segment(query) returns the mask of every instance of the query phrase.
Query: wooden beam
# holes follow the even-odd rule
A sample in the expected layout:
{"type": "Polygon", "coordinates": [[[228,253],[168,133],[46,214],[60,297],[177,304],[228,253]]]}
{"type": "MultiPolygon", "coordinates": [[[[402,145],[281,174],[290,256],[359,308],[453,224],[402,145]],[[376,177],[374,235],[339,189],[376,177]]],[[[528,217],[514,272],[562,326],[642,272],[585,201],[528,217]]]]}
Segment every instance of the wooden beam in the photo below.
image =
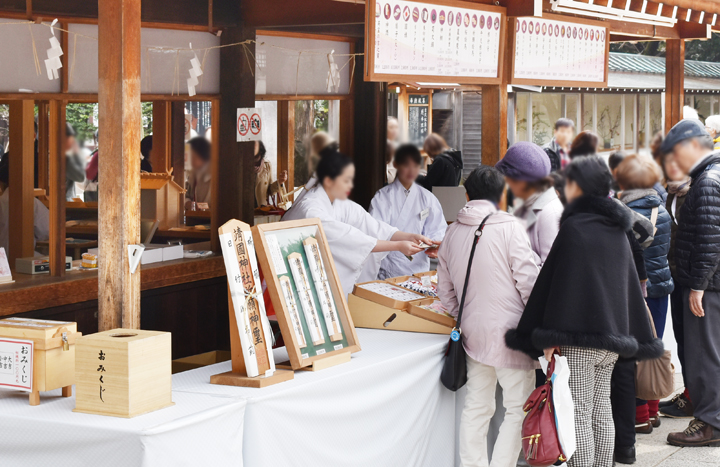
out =
{"type": "Polygon", "coordinates": [[[49,107],[48,102],[43,101],[38,103],[38,122],[37,139],[38,149],[37,172],[36,177],[37,181],[36,188],[40,188],[49,191],[49,178],[48,140],[49,136],[48,119],[48,115],[49,107]]]}
{"type": "Polygon", "coordinates": [[[685,41],[681,39],[679,40],[670,40],[666,41],[666,69],[665,78],[666,82],[665,97],[665,117],[664,128],[666,133],[677,123],[684,117],[682,115],[684,103],[684,72],[685,50],[685,41]]]}
{"type": "Polygon", "coordinates": [[[99,211],[98,234],[99,238],[98,289],[98,326],[101,331],[120,327],[140,329],[140,273],[130,274],[127,246],[140,243],[140,162],[139,158],[142,129],[140,88],[141,50],[141,0],[100,0],[98,4],[98,16],[99,30],[104,32],[98,37],[99,111],[99,125],[103,130],[103,151],[99,161],[99,171],[102,175],[99,187],[99,201],[102,207],[99,211]]]}
{"type": "MultiPolygon", "coordinates": [[[[682,21],[677,24],[676,28],[681,39],[711,39],[711,26],[708,24],[693,22],[688,22],[682,21]]],[[[712,15],[710,15],[711,19],[712,15]]]]}
{"type": "Polygon", "coordinates": [[[295,119],[295,101],[277,101],[277,130],[278,152],[277,156],[278,166],[278,173],[284,171],[288,171],[288,181],[285,185],[288,192],[294,189],[294,159],[295,143],[294,139],[295,119]]]}
{"type": "MultiPolygon", "coordinates": [[[[254,146],[253,142],[237,142],[236,131],[237,109],[254,107],[255,93],[254,71],[250,66],[242,47],[225,47],[220,50],[220,92],[223,97],[220,103],[219,123],[213,122],[213,145],[219,145],[220,164],[212,166],[212,177],[213,202],[211,206],[213,222],[220,226],[231,219],[238,219],[253,226],[254,220],[254,146]]],[[[255,38],[255,28],[242,26],[225,29],[221,37],[221,44],[227,44],[255,38]]],[[[249,52],[254,55],[255,47],[254,43],[248,45],[249,52]]]]}
{"type": "Polygon", "coordinates": [[[34,178],[34,101],[30,100],[10,102],[9,111],[9,217],[11,225],[9,229],[8,258],[10,265],[14,268],[16,258],[32,257],[34,252],[34,178]]]}
{"type": "Polygon", "coordinates": [[[349,2],[318,0],[303,0],[302,7],[298,8],[294,0],[264,0],[262,1],[248,1],[242,2],[242,17],[245,24],[254,28],[280,26],[333,24],[356,23],[365,23],[365,2],[349,2]]]}
{"type": "MultiPolygon", "coordinates": [[[[70,51],[69,44],[69,34],[65,31],[60,31],[60,36],[61,46],[64,53],[60,57],[62,65],[60,72],[61,86],[61,90],[63,93],[67,93],[69,88],[69,55],[70,51]]],[[[60,27],[65,30],[68,30],[69,23],[65,22],[61,22],[60,27]]]]}
{"type": "Polygon", "coordinates": [[[171,165],[171,147],[172,143],[171,134],[172,127],[171,118],[171,103],[167,101],[153,101],[153,107],[152,138],[153,146],[151,163],[153,168],[153,172],[160,173],[169,171],[171,165]]]}
{"type": "MultiPolygon", "coordinates": [[[[614,20],[609,20],[607,23],[612,35],[637,37],[637,40],[647,40],[648,38],[667,39],[675,39],[679,38],[679,33],[677,29],[670,27],[658,26],[614,20]]],[[[662,8],[664,12],[666,7],[662,8]]]]}
{"type": "Polygon", "coordinates": [[[507,9],[507,16],[521,17],[528,16],[542,16],[542,0],[533,0],[529,1],[525,0],[506,0],[500,4],[507,9]]]}
{"type": "MultiPolygon", "coordinates": [[[[170,102],[170,122],[171,126],[170,133],[171,150],[170,159],[170,167],[172,171],[175,183],[185,188],[185,148],[184,133],[185,129],[184,110],[184,102],[170,102]]],[[[184,207],[184,195],[182,195],[182,203],[184,207]]]]}
{"type": "MultiPolygon", "coordinates": [[[[365,82],[361,73],[356,71],[352,85],[354,93],[354,134],[360,136],[354,139],[355,178],[356,182],[352,195],[353,199],[367,209],[375,193],[384,185],[386,165],[385,158],[385,149],[387,142],[387,83],[373,82],[365,82]]],[[[364,66],[364,56],[357,56],[356,70],[362,70],[364,66]]],[[[358,41],[357,48],[359,52],[363,51],[363,43],[358,41]]]]}
{"type": "Polygon", "coordinates": [[[65,128],[66,124],[65,111],[66,101],[50,100],[48,107],[48,142],[49,188],[48,192],[50,216],[49,220],[50,234],[49,250],[51,276],[61,277],[65,275],[65,243],[66,221],[65,217],[66,195],[66,183],[65,128]]]}

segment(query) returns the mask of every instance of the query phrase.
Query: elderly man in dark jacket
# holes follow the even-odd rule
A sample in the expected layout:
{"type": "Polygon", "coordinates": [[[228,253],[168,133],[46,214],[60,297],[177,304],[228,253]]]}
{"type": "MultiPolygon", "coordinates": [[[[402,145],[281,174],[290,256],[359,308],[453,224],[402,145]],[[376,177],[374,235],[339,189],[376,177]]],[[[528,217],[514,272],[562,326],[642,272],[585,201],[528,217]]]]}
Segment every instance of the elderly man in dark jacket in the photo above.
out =
{"type": "Polygon", "coordinates": [[[668,434],[668,443],[678,446],[720,446],[720,359],[720,272],[718,268],[720,261],[720,153],[714,152],[713,141],[700,122],[692,120],[682,120],[671,129],[663,143],[662,150],[666,153],[673,152],[677,165],[691,176],[691,186],[678,216],[675,257],[678,283],[684,288],[684,322],[686,382],[694,408],[695,418],[684,432],[668,434]]]}

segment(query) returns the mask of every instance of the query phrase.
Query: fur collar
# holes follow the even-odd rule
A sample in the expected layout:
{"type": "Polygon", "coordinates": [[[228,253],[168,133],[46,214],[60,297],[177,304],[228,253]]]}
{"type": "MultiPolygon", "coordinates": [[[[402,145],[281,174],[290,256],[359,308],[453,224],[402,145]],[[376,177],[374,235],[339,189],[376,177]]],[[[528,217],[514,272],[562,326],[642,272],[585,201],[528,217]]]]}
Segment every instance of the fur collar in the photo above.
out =
{"type": "Polygon", "coordinates": [[[579,214],[586,213],[599,215],[608,218],[623,228],[623,230],[628,231],[632,229],[633,222],[631,210],[611,199],[602,197],[584,195],[567,205],[561,217],[561,224],[575,214],[579,214]]]}

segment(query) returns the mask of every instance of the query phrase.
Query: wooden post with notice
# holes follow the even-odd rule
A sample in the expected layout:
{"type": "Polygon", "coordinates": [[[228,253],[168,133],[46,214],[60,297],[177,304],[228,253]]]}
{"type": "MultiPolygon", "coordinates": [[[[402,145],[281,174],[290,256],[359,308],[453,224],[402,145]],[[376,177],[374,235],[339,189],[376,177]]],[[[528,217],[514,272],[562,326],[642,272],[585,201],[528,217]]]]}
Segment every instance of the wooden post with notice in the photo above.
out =
{"type": "Polygon", "coordinates": [[[103,0],[98,3],[98,49],[99,91],[98,95],[99,113],[99,125],[103,130],[103,153],[99,161],[99,171],[102,175],[102,181],[99,185],[99,209],[98,318],[100,331],[123,327],[136,329],[140,328],[140,269],[131,275],[128,260],[128,245],[138,244],[140,240],[140,143],[142,132],[140,71],[141,67],[141,0],[103,0]]]}

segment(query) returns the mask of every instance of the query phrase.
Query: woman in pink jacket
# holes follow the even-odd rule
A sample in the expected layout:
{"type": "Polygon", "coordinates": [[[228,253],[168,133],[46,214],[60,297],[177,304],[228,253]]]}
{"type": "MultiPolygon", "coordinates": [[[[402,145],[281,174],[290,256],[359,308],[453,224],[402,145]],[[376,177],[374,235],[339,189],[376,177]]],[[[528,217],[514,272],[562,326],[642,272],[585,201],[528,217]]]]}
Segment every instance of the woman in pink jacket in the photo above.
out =
{"type": "Polygon", "coordinates": [[[535,370],[537,363],[525,354],[507,347],[503,338],[506,331],[516,327],[539,272],[525,229],[515,217],[496,208],[505,185],[502,174],[493,167],[481,166],[473,171],[465,183],[468,202],[458,215],[457,221],[449,227],[439,251],[438,279],[439,297],[451,314],[457,315],[468,265],[471,244],[478,226],[488,216],[474,256],[462,319],[462,337],[467,356],[467,394],[461,418],[459,448],[463,467],[488,466],[487,439],[488,427],[495,410],[495,389],[498,381],[503,390],[503,402],[506,412],[493,452],[492,467],[511,467],[515,465],[521,446],[521,426],[524,415],[522,406],[535,386],[535,370]]]}

